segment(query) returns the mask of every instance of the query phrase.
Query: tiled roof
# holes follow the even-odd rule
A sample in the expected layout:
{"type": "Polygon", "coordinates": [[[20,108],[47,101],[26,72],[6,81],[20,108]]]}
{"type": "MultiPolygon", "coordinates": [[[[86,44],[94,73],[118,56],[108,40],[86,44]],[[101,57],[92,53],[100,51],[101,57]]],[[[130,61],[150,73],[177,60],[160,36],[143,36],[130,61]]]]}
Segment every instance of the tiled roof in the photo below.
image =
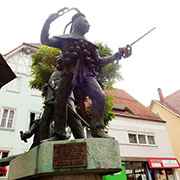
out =
{"type": "Polygon", "coordinates": [[[165,98],[165,104],[162,104],[165,106],[176,113],[180,115],[180,90],[177,91],[166,97],[165,98]]]}
{"type": "Polygon", "coordinates": [[[41,44],[39,43],[22,43],[25,45],[32,46],[30,47],[40,48],[41,46],[41,44]]]}
{"type": "Polygon", "coordinates": [[[23,47],[24,45],[27,46],[37,49],[38,49],[42,46],[41,45],[40,43],[22,43],[22,44],[9,52],[3,55],[6,56],[10,54],[23,47]]]}
{"type": "MultiPolygon", "coordinates": [[[[115,106],[117,104],[123,105],[129,108],[133,113],[130,113],[126,114],[120,111],[118,112],[117,110],[115,114],[120,116],[124,116],[133,118],[144,119],[156,121],[159,121],[166,122],[163,120],[149,109],[139,102],[134,98],[126,92],[125,91],[120,89],[117,89],[114,91],[105,90],[106,93],[110,96],[114,97],[114,102],[115,106]]],[[[117,109],[117,106],[113,108],[117,109]]]]}

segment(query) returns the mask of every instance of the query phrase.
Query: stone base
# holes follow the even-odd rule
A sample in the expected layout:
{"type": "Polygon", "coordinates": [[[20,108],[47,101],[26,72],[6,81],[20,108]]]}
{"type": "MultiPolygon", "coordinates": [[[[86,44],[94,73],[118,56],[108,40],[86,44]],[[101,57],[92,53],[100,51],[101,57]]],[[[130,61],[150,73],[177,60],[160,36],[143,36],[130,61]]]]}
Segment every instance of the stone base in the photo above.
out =
{"type": "Polygon", "coordinates": [[[96,138],[88,138],[90,139],[85,139],[62,141],[55,141],[45,142],[36,147],[32,149],[28,152],[18,157],[11,161],[9,171],[9,175],[8,180],[21,180],[19,179],[28,180],[37,180],[41,179],[46,180],[55,180],[59,179],[64,180],[71,180],[69,179],[77,180],[75,179],[82,180],[98,180],[103,179],[101,175],[105,175],[119,172],[121,169],[121,163],[120,158],[119,145],[118,141],[110,139],[96,138]],[[75,167],[65,168],[67,167],[59,168],[53,168],[53,164],[54,146],[56,144],[62,145],[63,144],[76,143],[80,143],[85,141],[87,150],[87,163],[86,167],[75,167]]]}

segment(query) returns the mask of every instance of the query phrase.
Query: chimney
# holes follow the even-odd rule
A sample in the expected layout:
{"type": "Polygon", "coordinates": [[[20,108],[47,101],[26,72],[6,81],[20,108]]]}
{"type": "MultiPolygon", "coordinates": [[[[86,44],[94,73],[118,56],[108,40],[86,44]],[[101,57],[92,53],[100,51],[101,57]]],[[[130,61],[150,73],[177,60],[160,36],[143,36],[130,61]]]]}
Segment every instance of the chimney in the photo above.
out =
{"type": "Polygon", "coordinates": [[[158,88],[158,92],[160,100],[160,102],[165,103],[165,100],[163,96],[161,88],[158,88]]]}

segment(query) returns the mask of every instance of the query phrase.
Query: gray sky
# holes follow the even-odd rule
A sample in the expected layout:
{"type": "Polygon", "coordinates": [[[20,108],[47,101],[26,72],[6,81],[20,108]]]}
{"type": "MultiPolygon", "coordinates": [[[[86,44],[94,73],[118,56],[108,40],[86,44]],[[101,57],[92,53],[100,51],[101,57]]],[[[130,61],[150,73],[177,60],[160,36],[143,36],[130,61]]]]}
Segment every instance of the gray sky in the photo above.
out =
{"type": "MultiPolygon", "coordinates": [[[[179,49],[180,35],[179,16],[180,18],[179,4],[179,0],[98,0],[30,0],[5,0],[0,2],[0,18],[1,22],[0,37],[0,53],[4,54],[19,46],[24,42],[29,43],[33,43],[40,42],[40,33],[44,22],[51,13],[55,12],[64,7],[76,7],[86,15],[87,19],[91,25],[87,38],[92,42],[99,41],[106,44],[115,52],[121,47],[131,43],[155,26],[157,28],[140,41],[133,45],[133,53],[131,57],[127,59],[123,59],[119,62],[122,66],[121,71],[124,81],[116,83],[115,87],[124,90],[146,106],[148,106],[152,99],[159,99],[157,91],[157,88],[161,88],[165,97],[178,90],[179,90],[180,64],[180,56],[179,49]]],[[[59,35],[63,33],[64,26],[70,21],[71,17],[75,12],[69,12],[55,21],[51,26],[50,35],[59,35]]]]}

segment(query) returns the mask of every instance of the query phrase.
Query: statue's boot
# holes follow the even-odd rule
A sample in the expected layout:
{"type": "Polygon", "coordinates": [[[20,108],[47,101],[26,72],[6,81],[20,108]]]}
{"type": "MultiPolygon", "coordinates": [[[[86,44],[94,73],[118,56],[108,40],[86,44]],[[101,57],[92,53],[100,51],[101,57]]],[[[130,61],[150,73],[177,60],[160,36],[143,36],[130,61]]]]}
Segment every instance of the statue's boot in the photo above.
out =
{"type": "Polygon", "coordinates": [[[55,134],[54,136],[47,139],[42,140],[41,143],[44,142],[50,141],[54,141],[67,140],[69,139],[69,135],[63,136],[64,135],[59,135],[55,134]]]}
{"type": "Polygon", "coordinates": [[[99,138],[104,138],[115,139],[115,138],[110,136],[107,134],[106,134],[102,128],[93,128],[92,127],[91,132],[92,137],[99,138]]]}

